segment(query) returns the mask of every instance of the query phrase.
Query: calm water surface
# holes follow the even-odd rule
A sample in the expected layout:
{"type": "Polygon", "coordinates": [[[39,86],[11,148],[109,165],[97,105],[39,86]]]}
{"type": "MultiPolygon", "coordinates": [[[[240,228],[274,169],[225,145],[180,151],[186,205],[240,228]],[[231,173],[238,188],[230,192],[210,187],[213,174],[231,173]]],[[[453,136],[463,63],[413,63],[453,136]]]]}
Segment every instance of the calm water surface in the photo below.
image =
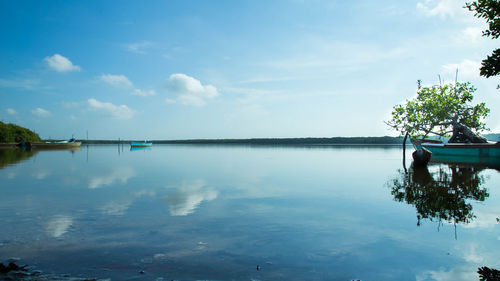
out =
{"type": "Polygon", "coordinates": [[[497,169],[436,163],[425,169],[412,169],[407,162],[408,174],[403,171],[400,147],[285,147],[199,146],[164,145],[147,150],[130,151],[128,147],[106,146],[83,147],[80,151],[42,151],[33,153],[0,149],[0,260],[14,258],[46,273],[116,280],[427,280],[479,280],[476,270],[480,265],[500,269],[500,179],[497,169]]]}

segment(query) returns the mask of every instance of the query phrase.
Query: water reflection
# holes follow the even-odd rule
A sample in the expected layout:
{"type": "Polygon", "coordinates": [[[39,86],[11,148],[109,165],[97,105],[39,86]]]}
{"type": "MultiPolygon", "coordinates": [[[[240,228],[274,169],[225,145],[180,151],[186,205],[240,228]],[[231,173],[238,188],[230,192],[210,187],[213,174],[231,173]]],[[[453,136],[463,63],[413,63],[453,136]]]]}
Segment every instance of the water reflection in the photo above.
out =
{"type": "Polygon", "coordinates": [[[137,199],[143,197],[153,197],[157,194],[152,190],[141,190],[131,194],[127,197],[121,199],[115,200],[110,201],[104,204],[99,208],[102,213],[108,215],[114,215],[118,216],[125,215],[126,212],[137,199]]]}
{"type": "MultiPolygon", "coordinates": [[[[413,280],[476,280],[468,273],[476,273],[478,266],[487,265],[498,268],[498,251],[500,190],[489,186],[500,180],[500,173],[489,170],[472,170],[472,181],[479,191],[489,188],[485,204],[475,204],[470,191],[460,195],[463,203],[472,205],[467,211],[478,217],[461,229],[460,243],[434,230],[434,222],[415,230],[416,214],[414,206],[395,202],[387,190],[388,176],[394,177],[400,188],[390,183],[391,189],[402,198],[398,201],[419,205],[432,204],[432,197],[452,195],[431,195],[432,187],[447,173],[449,180],[471,173],[460,166],[432,165],[423,173],[419,170],[395,174],[395,166],[401,164],[401,149],[371,148],[280,148],[156,146],[151,152],[129,152],[128,148],[118,157],[116,145],[90,146],[90,164],[85,153],[75,153],[74,158],[65,151],[40,152],[29,160],[0,170],[0,228],[0,260],[18,256],[23,264],[35,264],[38,270],[113,280],[149,279],[154,280],[413,280]],[[11,171],[19,175],[13,180],[5,179],[11,171]],[[50,175],[38,171],[51,171],[50,175]]],[[[446,206],[441,208],[444,214],[450,214],[446,206]]],[[[453,231],[449,225],[445,231],[453,231]]]]}
{"type": "Polygon", "coordinates": [[[124,184],[131,178],[135,176],[135,173],[133,169],[128,167],[118,167],[98,176],[95,176],[90,179],[88,187],[91,189],[99,188],[99,187],[112,185],[116,182],[120,182],[124,184]]]}
{"type": "Polygon", "coordinates": [[[213,190],[205,188],[205,182],[200,180],[183,184],[173,193],[167,195],[162,198],[168,205],[169,211],[172,216],[185,216],[190,214],[194,212],[197,207],[204,201],[209,201],[214,200],[217,196],[217,192],[213,190]]]}
{"type": "Polygon", "coordinates": [[[53,218],[47,222],[46,231],[47,234],[55,238],[58,238],[65,234],[73,223],[73,221],[72,217],[68,216],[60,215],[58,215],[53,218]]]}
{"type": "Polygon", "coordinates": [[[124,215],[125,213],[133,203],[133,200],[125,200],[120,202],[112,201],[107,203],[103,205],[100,209],[101,210],[103,214],[110,215],[124,215]]]}
{"type": "Polygon", "coordinates": [[[405,202],[415,207],[417,211],[417,225],[420,225],[421,219],[438,220],[439,222],[446,221],[452,223],[460,223],[467,224],[473,221],[475,217],[470,200],[484,201],[489,195],[486,188],[483,187],[486,178],[479,173],[485,169],[481,167],[453,164],[435,164],[428,167],[411,167],[407,174],[399,169],[399,175],[388,183],[395,201],[401,202],[405,202]]]}
{"type": "Polygon", "coordinates": [[[11,165],[28,159],[38,153],[37,151],[27,151],[20,149],[0,149],[0,169],[1,169],[9,165],[11,165]]]}
{"type": "Polygon", "coordinates": [[[130,147],[130,151],[147,151],[152,150],[152,147],[130,147]]]}
{"type": "Polygon", "coordinates": [[[32,172],[33,179],[34,178],[38,180],[42,180],[46,178],[52,174],[51,170],[46,168],[40,168],[32,172]]]}

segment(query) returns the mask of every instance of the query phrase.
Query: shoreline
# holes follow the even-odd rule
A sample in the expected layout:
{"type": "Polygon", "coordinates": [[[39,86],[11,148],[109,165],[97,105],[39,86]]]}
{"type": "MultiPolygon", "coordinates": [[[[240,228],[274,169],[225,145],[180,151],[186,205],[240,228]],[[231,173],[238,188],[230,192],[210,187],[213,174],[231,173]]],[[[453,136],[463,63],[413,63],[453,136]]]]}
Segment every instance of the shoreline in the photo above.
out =
{"type": "MultiPolygon", "coordinates": [[[[290,145],[312,145],[316,146],[329,145],[403,145],[403,137],[390,137],[386,136],[384,137],[343,137],[321,138],[262,138],[240,139],[196,139],[174,140],[147,140],[154,144],[176,144],[209,145],[290,145]]],[[[76,141],[81,141],[82,145],[99,144],[128,144],[131,142],[142,142],[145,140],[89,140],[79,139],[76,141]]]]}

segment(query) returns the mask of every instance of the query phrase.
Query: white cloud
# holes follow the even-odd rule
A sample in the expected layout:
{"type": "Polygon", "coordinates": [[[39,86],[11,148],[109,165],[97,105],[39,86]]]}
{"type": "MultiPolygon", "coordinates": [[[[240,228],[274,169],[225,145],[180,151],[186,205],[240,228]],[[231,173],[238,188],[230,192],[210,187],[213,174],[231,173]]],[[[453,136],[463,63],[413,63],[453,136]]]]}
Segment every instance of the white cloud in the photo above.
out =
{"type": "Polygon", "coordinates": [[[59,72],[80,71],[81,69],[79,66],[75,65],[67,58],[58,54],[54,54],[54,55],[50,57],[46,57],[45,60],[48,64],[50,68],[54,70],[59,72]]]}
{"type": "Polygon", "coordinates": [[[128,51],[139,54],[146,54],[148,53],[144,50],[154,45],[152,42],[144,41],[142,42],[128,44],[125,46],[128,51]]]}
{"type": "Polygon", "coordinates": [[[460,80],[479,77],[481,63],[479,62],[466,59],[459,63],[449,64],[444,65],[442,68],[449,74],[453,74],[453,78],[454,77],[457,69],[458,69],[458,76],[459,80],[460,80]]]}
{"type": "Polygon", "coordinates": [[[113,86],[117,87],[121,87],[128,88],[133,87],[133,83],[126,77],[127,76],[121,75],[104,74],[100,76],[100,78],[101,80],[113,86]]]}
{"type": "Polygon", "coordinates": [[[275,95],[284,93],[284,91],[280,90],[256,89],[258,88],[246,88],[238,87],[240,88],[234,87],[227,87],[223,89],[224,91],[225,92],[244,95],[251,96],[264,96],[275,95]]]}
{"type": "Polygon", "coordinates": [[[291,73],[290,71],[295,72],[295,75],[290,75],[278,77],[260,77],[241,82],[244,83],[264,83],[290,81],[304,81],[312,78],[316,79],[328,73],[328,77],[333,73],[344,74],[351,72],[357,72],[365,66],[369,64],[375,65],[379,62],[386,62],[389,60],[399,60],[408,58],[412,52],[411,48],[403,47],[398,47],[390,49],[384,48],[378,45],[370,44],[356,44],[344,42],[331,42],[322,38],[312,37],[307,47],[311,50],[301,54],[288,57],[279,57],[274,60],[268,60],[256,63],[260,66],[271,68],[291,73]]]}
{"type": "Polygon", "coordinates": [[[446,18],[448,17],[453,18],[463,14],[467,13],[467,10],[463,8],[465,5],[464,1],[460,0],[426,0],[417,3],[417,8],[425,14],[430,17],[434,16],[438,16],[442,18],[446,18]]]}
{"type": "Polygon", "coordinates": [[[462,31],[461,38],[463,42],[474,43],[478,42],[482,37],[482,32],[483,28],[479,27],[467,27],[462,31]]]}
{"type": "Polygon", "coordinates": [[[0,79],[0,87],[12,88],[16,88],[26,90],[31,90],[38,89],[40,86],[40,80],[38,79],[17,79],[13,80],[5,79],[0,79]]]}
{"type": "Polygon", "coordinates": [[[61,104],[64,108],[71,109],[80,107],[82,103],[78,102],[61,102],[61,104]]]}
{"type": "Polygon", "coordinates": [[[32,113],[33,114],[39,117],[47,117],[51,115],[51,112],[48,111],[44,109],[40,108],[36,108],[36,109],[31,111],[32,113]]]}
{"type": "MultiPolygon", "coordinates": [[[[131,88],[134,86],[132,82],[124,75],[123,75],[102,74],[100,77],[101,80],[111,85],[116,87],[127,88],[131,88]]],[[[134,95],[146,97],[147,96],[152,96],[156,95],[156,91],[154,90],[144,90],[136,88],[134,88],[131,94],[134,95]]]]}
{"type": "Polygon", "coordinates": [[[11,108],[7,108],[6,110],[7,114],[11,115],[15,115],[17,114],[16,110],[15,110],[11,108]]]}
{"type": "MultiPolygon", "coordinates": [[[[206,104],[206,100],[214,98],[218,96],[218,91],[214,86],[210,85],[202,85],[200,81],[194,78],[184,74],[172,74],[167,81],[167,85],[168,89],[171,94],[177,95],[176,102],[186,105],[197,106],[202,106],[206,104]]],[[[165,100],[168,102],[172,102],[174,99],[169,98],[165,100]]]]}
{"type": "Polygon", "coordinates": [[[144,97],[148,96],[152,96],[156,95],[156,91],[152,90],[148,90],[134,89],[135,90],[131,93],[134,95],[142,96],[144,97]]]}
{"type": "Polygon", "coordinates": [[[129,106],[124,105],[120,105],[118,106],[111,103],[99,101],[93,98],[92,98],[88,100],[88,105],[89,109],[94,111],[98,111],[106,115],[119,119],[128,119],[132,118],[135,113],[136,112],[128,107],[129,106]]]}

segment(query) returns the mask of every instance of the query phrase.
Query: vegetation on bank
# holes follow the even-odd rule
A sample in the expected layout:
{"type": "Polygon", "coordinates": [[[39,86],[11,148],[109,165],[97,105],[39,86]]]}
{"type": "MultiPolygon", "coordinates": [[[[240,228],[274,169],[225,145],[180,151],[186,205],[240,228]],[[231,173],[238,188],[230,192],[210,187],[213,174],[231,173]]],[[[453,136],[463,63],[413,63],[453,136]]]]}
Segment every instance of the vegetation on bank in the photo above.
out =
{"type": "Polygon", "coordinates": [[[263,138],[241,139],[205,139],[183,140],[157,141],[154,143],[187,144],[239,144],[262,145],[320,145],[343,144],[402,144],[402,138],[386,137],[342,137],[320,138],[263,138]]]}
{"type": "MultiPolygon", "coordinates": [[[[200,144],[239,145],[381,145],[402,144],[402,137],[393,137],[385,136],[383,137],[342,137],[320,138],[263,138],[241,139],[198,139],[176,140],[148,140],[156,144],[200,144]]],[[[106,144],[129,143],[137,140],[78,140],[85,144],[106,144]]]]}
{"type": "Polygon", "coordinates": [[[23,141],[28,142],[40,142],[41,140],[38,134],[30,130],[14,124],[7,124],[0,121],[0,143],[15,143],[23,141]]]}
{"type": "MultiPolygon", "coordinates": [[[[382,137],[343,137],[321,138],[264,138],[242,139],[198,139],[176,140],[147,140],[155,144],[175,144],[224,145],[224,144],[231,145],[400,145],[404,142],[402,137],[395,137],[386,136],[382,137]]],[[[88,140],[78,139],[84,144],[128,144],[131,142],[140,142],[144,140],[88,140]]],[[[491,141],[500,141],[500,134],[485,134],[484,137],[491,141]]],[[[407,140],[408,145],[411,140],[407,140]]]]}

